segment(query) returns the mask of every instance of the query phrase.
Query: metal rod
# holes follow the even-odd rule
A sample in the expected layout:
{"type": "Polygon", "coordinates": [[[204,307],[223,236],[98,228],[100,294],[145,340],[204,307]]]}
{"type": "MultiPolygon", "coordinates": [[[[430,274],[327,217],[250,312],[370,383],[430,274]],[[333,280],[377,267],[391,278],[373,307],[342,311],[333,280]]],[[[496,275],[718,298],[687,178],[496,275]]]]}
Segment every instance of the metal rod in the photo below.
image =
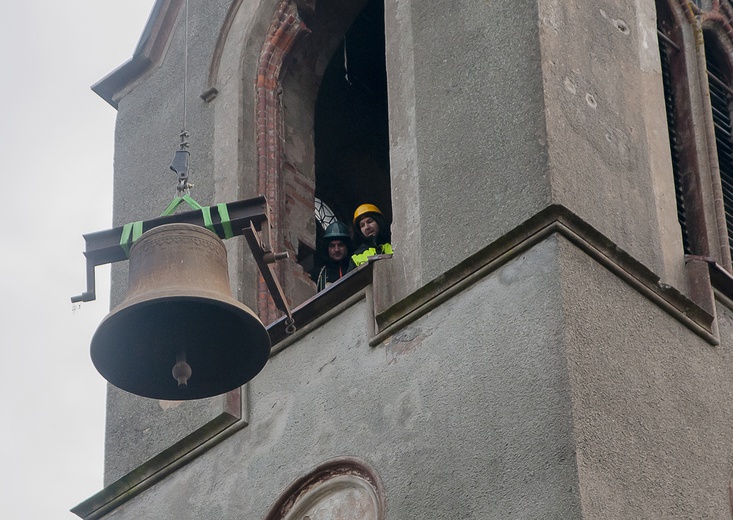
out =
{"type": "Polygon", "coordinates": [[[187,93],[188,71],[188,53],[189,37],[188,33],[189,21],[189,4],[188,0],[185,0],[184,47],[184,68],[183,91],[183,109],[182,134],[187,133],[187,93]]]}
{"type": "Polygon", "coordinates": [[[657,35],[679,52],[680,48],[672,39],[671,40],[668,36],[658,29],[657,31],[657,35]]]}
{"type": "Polygon", "coordinates": [[[709,70],[707,70],[707,74],[709,78],[713,80],[716,85],[726,91],[729,95],[733,96],[733,90],[726,83],[721,80],[713,73],[709,70]]]}
{"type": "Polygon", "coordinates": [[[264,250],[254,227],[251,225],[243,229],[243,233],[246,239],[265,282],[277,308],[286,314],[288,318],[292,320],[292,314],[283,291],[276,277],[272,271],[271,265],[267,263],[265,256],[272,252],[264,250]]]}

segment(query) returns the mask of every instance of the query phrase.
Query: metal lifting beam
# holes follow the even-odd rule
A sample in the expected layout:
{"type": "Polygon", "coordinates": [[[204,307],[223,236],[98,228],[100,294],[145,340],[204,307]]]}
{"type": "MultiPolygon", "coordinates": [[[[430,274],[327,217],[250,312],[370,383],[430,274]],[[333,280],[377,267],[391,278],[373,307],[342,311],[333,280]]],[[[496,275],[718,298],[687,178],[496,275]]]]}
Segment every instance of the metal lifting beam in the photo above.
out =
{"type": "MultiPolygon", "coordinates": [[[[255,234],[267,222],[269,213],[267,202],[263,195],[254,198],[227,203],[226,207],[231,225],[232,236],[240,236],[246,234],[247,241],[258,266],[259,266],[276,306],[290,318],[292,315],[283,292],[268,264],[277,259],[287,257],[287,253],[274,253],[261,243],[255,234]]],[[[85,255],[87,271],[87,291],[71,298],[72,303],[91,301],[95,299],[95,266],[127,260],[127,253],[122,246],[124,226],[83,235],[86,243],[85,255]]],[[[159,226],[174,223],[187,223],[206,227],[202,210],[195,210],[156,218],[141,222],[142,233],[159,226]]],[[[214,232],[222,239],[227,238],[217,206],[212,206],[210,210],[214,232]]]]}

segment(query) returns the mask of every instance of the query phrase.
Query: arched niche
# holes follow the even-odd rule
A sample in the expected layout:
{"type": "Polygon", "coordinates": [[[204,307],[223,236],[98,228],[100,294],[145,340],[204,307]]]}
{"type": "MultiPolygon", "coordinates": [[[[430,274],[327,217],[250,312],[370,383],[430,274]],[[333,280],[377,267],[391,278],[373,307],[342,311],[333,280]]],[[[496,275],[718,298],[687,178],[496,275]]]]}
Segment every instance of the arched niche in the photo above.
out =
{"type": "Polygon", "coordinates": [[[384,520],[386,505],[383,488],[375,471],[364,462],[351,458],[341,458],[326,463],[292,483],[283,493],[267,514],[264,520],[384,520]]]}

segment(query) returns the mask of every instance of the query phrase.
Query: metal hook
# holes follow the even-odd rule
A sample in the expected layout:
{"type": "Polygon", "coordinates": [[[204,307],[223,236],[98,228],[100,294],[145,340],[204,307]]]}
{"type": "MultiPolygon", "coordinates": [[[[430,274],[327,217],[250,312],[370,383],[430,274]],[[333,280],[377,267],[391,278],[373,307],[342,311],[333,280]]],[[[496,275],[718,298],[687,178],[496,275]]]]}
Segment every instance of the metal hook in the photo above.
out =
{"type": "Polygon", "coordinates": [[[297,329],[294,323],[294,319],[291,317],[287,317],[284,323],[286,324],[285,331],[288,335],[291,335],[296,332],[297,329]]]}

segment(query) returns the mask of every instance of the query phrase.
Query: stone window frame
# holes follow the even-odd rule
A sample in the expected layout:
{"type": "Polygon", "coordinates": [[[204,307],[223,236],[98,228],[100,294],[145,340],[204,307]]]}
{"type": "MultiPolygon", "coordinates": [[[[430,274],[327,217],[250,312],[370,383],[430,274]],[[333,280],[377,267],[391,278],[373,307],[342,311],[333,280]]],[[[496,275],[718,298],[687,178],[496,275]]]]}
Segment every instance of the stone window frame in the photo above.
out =
{"type": "Polygon", "coordinates": [[[678,38],[669,38],[679,49],[677,68],[685,73],[673,81],[678,105],[687,104],[688,119],[680,142],[694,158],[689,164],[695,165],[686,174],[689,182],[683,194],[686,214],[691,217],[687,222],[690,233],[695,239],[692,251],[684,255],[688,296],[712,319],[713,334],[717,336],[716,301],[733,308],[733,269],[731,261],[733,240],[729,242],[729,228],[726,210],[733,212],[733,203],[725,204],[717,150],[716,134],[705,48],[712,43],[720,52],[718,58],[723,60],[729,81],[733,82],[733,8],[729,0],[708,0],[701,2],[686,0],[656,0],[657,15],[665,16],[674,23],[678,38]]]}
{"type": "Polygon", "coordinates": [[[726,152],[721,147],[733,146],[733,139],[731,135],[731,121],[733,121],[733,29],[730,22],[733,17],[733,8],[726,4],[729,10],[728,14],[730,18],[712,19],[703,25],[703,42],[705,46],[705,66],[707,77],[710,108],[706,113],[710,118],[714,129],[711,137],[716,161],[712,168],[716,177],[720,181],[722,206],[725,210],[725,236],[721,236],[721,248],[723,248],[722,240],[728,239],[724,251],[733,256],[733,188],[731,177],[733,177],[733,158],[727,159],[722,155],[726,152]],[[719,112],[719,101],[727,103],[727,110],[719,112]],[[728,127],[727,131],[720,126],[725,123],[728,127]],[[719,69],[711,71],[711,65],[719,69]],[[728,134],[727,139],[724,134],[728,134]]]}
{"type": "MultiPolygon", "coordinates": [[[[731,25],[733,10],[727,0],[714,0],[707,11],[689,0],[656,0],[658,27],[670,29],[657,32],[662,53],[667,49],[669,61],[660,63],[663,75],[667,75],[672,92],[665,95],[665,105],[675,121],[667,121],[677,143],[677,151],[671,141],[670,147],[678,199],[678,207],[688,231],[687,259],[703,258],[731,272],[731,250],[728,243],[723,193],[715,141],[715,134],[705,60],[704,39],[713,37],[719,41],[727,40],[729,48],[733,49],[733,31],[731,25]],[[670,100],[675,106],[669,106],[670,100]]],[[[695,292],[696,281],[693,277],[690,291],[695,292]]]]}

